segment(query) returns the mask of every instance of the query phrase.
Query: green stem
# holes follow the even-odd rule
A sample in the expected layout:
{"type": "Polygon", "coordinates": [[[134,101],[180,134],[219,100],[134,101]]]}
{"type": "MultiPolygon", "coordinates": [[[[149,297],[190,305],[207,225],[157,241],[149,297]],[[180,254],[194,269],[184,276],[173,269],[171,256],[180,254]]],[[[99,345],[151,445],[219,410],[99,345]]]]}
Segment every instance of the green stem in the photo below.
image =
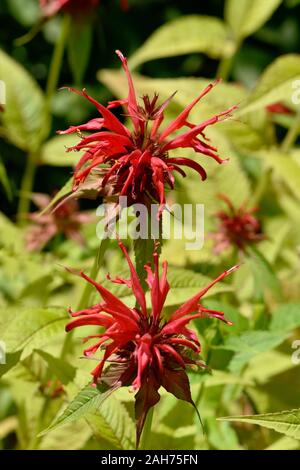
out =
{"type": "Polygon", "coordinates": [[[218,78],[222,78],[223,80],[227,81],[230,76],[232,69],[233,64],[237,53],[241,47],[241,43],[237,41],[235,48],[235,49],[230,57],[224,57],[221,61],[218,68],[217,75],[218,78]]]}
{"type": "Polygon", "coordinates": [[[290,149],[295,143],[297,139],[300,132],[300,112],[298,112],[293,123],[290,128],[286,135],[286,136],[282,143],[281,148],[282,152],[287,153],[290,149]]]}
{"type": "Polygon", "coordinates": [[[149,411],[147,416],[142,435],[141,440],[140,449],[143,450],[148,450],[149,448],[149,443],[151,432],[152,425],[154,412],[154,407],[152,407],[149,411]]]}
{"type": "Polygon", "coordinates": [[[62,21],[62,25],[60,35],[56,44],[54,50],[50,67],[46,89],[46,99],[48,108],[50,108],[52,98],[57,88],[62,65],[66,42],[68,35],[70,27],[70,15],[65,15],[62,21]]]}
{"type": "MultiPolygon", "coordinates": [[[[95,257],[93,265],[90,272],[90,276],[92,279],[96,279],[100,268],[102,265],[104,256],[107,249],[109,243],[109,239],[102,239],[97,256],[95,257]]],[[[89,304],[90,298],[94,288],[92,284],[86,282],[79,302],[77,308],[78,311],[86,308],[89,304]]],[[[74,334],[74,330],[66,334],[61,353],[61,359],[65,358],[71,346],[74,334]]]]}
{"type": "Polygon", "coordinates": [[[17,216],[17,221],[19,225],[23,224],[26,220],[29,212],[30,206],[30,198],[33,188],[36,171],[37,161],[37,153],[32,153],[28,155],[26,166],[21,185],[19,202],[17,216]]]}

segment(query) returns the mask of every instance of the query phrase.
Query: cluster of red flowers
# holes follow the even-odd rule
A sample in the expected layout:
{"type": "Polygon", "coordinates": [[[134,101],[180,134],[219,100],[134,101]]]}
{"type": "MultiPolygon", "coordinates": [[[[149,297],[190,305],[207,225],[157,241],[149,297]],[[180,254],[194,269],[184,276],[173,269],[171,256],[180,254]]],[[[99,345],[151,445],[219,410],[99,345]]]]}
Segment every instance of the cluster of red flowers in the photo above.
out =
{"type": "Polygon", "coordinates": [[[113,282],[126,285],[131,289],[136,301],[136,308],[130,308],[103,286],[81,272],[80,275],[97,289],[102,298],[101,303],[77,312],[71,312],[73,319],[66,327],[67,331],[86,325],[94,325],[105,328],[105,332],[86,337],[85,342],[96,338],[96,343],[85,349],[84,354],[88,358],[100,349],[104,349],[104,355],[92,373],[95,384],[113,377],[110,387],[131,386],[137,392],[135,409],[137,425],[137,441],[138,443],[148,411],[160,400],[159,390],[161,386],[178,398],[193,404],[186,370],[188,366],[206,367],[199,359],[201,348],[195,332],[187,327],[190,321],[197,318],[216,318],[230,324],[224,317],[224,313],[205,308],[199,301],[210,288],[234,271],[237,266],[225,272],[173,312],[168,320],[162,317],[163,308],[170,288],[167,278],[167,262],[163,262],[163,272],[159,275],[159,265],[158,254],[154,252],[154,268],[149,263],[145,267],[151,298],[151,309],[147,308],[145,293],[133,264],[123,244],[118,242],[125,256],[130,270],[130,279],[116,278],[113,282]],[[107,369],[103,371],[106,362],[110,363],[107,369]]]}
{"type": "Polygon", "coordinates": [[[121,52],[117,51],[128,80],[129,93],[127,99],[110,102],[106,108],[83,91],[71,90],[83,96],[95,105],[101,116],[83,125],[73,126],[66,131],[60,131],[61,134],[80,133],[84,131],[93,132],[88,136],[83,136],[79,144],[69,149],[77,151],[86,150],[75,170],[73,190],[76,197],[86,191],[93,191],[105,197],[110,196],[127,196],[128,205],[137,202],[147,204],[154,201],[159,203],[161,213],[165,204],[165,186],[174,187],[174,171],[186,177],[182,167],[186,166],[198,172],[202,180],[206,179],[206,173],[202,165],[192,159],[179,157],[169,157],[169,151],[180,148],[190,148],[195,152],[212,158],[219,163],[224,163],[217,153],[217,149],[210,144],[204,133],[205,129],[231,114],[235,106],[199,124],[192,124],[188,119],[190,112],[194,107],[217,83],[210,84],[177,118],[161,130],[165,110],[173,96],[158,106],[158,95],[151,98],[143,95],[143,102],[138,104],[132,78],[127,65],[127,61],[121,52]],[[126,116],[130,118],[134,131],[129,130],[110,110],[121,105],[126,108],[126,116]],[[172,135],[184,127],[188,129],[181,134],[172,135]]]}
{"type": "Polygon", "coordinates": [[[233,246],[244,252],[247,245],[259,242],[264,239],[260,223],[253,215],[258,209],[254,208],[247,210],[244,205],[240,206],[239,208],[235,208],[233,204],[226,195],[222,194],[218,196],[226,203],[229,211],[222,211],[217,214],[217,218],[219,219],[219,224],[217,233],[212,234],[215,241],[215,247],[214,249],[217,254],[233,246]]]}

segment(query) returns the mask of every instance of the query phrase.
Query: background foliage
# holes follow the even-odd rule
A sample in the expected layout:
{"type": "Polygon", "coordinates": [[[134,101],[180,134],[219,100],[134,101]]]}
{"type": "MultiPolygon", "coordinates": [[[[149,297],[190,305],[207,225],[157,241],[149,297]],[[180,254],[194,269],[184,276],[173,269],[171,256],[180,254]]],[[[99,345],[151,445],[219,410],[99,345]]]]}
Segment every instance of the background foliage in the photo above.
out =
{"type": "MultiPolygon", "coordinates": [[[[195,123],[234,104],[240,105],[232,119],[210,130],[209,134],[218,145],[222,157],[230,157],[230,163],[221,167],[207,162],[209,178],[203,185],[192,172],[186,180],[178,180],[178,190],[170,195],[173,201],[205,204],[206,233],[216,229],[215,213],[223,207],[216,193],[226,193],[237,207],[245,202],[250,207],[257,204],[266,239],[243,257],[243,266],[230,280],[211,291],[204,305],[224,311],[235,324],[232,328],[204,320],[194,322],[203,344],[203,356],[213,373],[190,374],[193,395],[205,424],[206,434],[202,433],[193,409],[165,394],[155,412],[153,432],[146,447],[161,449],[299,449],[300,427],[299,395],[300,387],[300,369],[292,355],[300,338],[300,282],[299,259],[300,235],[300,153],[298,143],[300,128],[300,105],[292,101],[295,80],[300,80],[300,2],[296,0],[215,0],[209,1],[131,0],[129,12],[121,12],[118,1],[103,1],[94,19],[92,43],[86,59],[87,71],[78,69],[78,57],[83,58],[87,47],[83,41],[72,40],[68,58],[65,54],[59,85],[70,85],[81,80],[91,94],[104,103],[113,97],[125,97],[126,84],[113,50],[120,48],[128,57],[139,95],[156,91],[162,100],[177,90],[168,116],[168,120],[191,101],[208,82],[220,75],[225,79],[192,114],[195,123]],[[266,107],[279,101],[291,110],[291,114],[271,113],[266,107]]],[[[132,395],[123,389],[105,400],[89,387],[91,362],[81,360],[81,338],[79,333],[66,351],[64,327],[68,318],[67,307],[78,303],[83,289],[81,281],[63,270],[61,265],[89,269],[98,247],[94,222],[83,228],[88,244],[83,248],[59,235],[42,252],[27,253],[24,240],[25,228],[16,224],[21,182],[29,160],[34,156],[38,163],[33,191],[51,194],[70,179],[75,157],[64,152],[75,137],[56,137],[54,132],[95,116],[93,108],[80,98],[65,91],[56,92],[49,106],[45,93],[50,60],[62,26],[62,16],[55,17],[26,45],[16,45],[15,40],[26,33],[38,20],[37,0],[12,0],[6,0],[0,4],[1,25],[0,38],[0,79],[6,82],[8,107],[1,117],[0,168],[1,211],[0,218],[0,338],[7,346],[7,365],[0,365],[0,446],[11,449],[132,449],[135,445],[132,395]]],[[[167,301],[168,311],[195,292],[218,273],[236,261],[236,252],[225,253],[220,257],[213,254],[210,239],[200,251],[185,252],[183,242],[172,240],[165,244],[163,254],[171,265],[170,279],[173,290],[167,301]]],[[[119,273],[125,268],[113,242],[107,252],[99,276],[102,280],[106,272],[119,273]]],[[[113,290],[121,297],[128,295],[124,288],[116,285],[113,290]]],[[[97,204],[84,202],[82,208],[93,209],[97,204]]]]}

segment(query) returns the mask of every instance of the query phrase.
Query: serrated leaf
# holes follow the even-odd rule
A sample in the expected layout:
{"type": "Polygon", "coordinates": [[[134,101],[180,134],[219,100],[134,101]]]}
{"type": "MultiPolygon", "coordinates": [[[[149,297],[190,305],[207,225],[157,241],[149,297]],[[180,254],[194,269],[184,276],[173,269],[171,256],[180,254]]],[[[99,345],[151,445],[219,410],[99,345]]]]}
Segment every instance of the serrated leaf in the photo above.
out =
{"type": "Polygon", "coordinates": [[[79,419],[79,418],[86,417],[87,413],[96,410],[109,396],[114,390],[114,388],[109,389],[102,393],[97,387],[93,387],[89,384],[80,391],[75,397],[68,405],[62,414],[60,414],[48,428],[41,433],[41,436],[65,424],[73,422],[79,419]]]}
{"type": "Polygon", "coordinates": [[[59,358],[57,358],[50,354],[44,351],[40,350],[35,350],[47,363],[50,369],[61,382],[65,385],[74,380],[76,373],[76,369],[67,362],[59,358]]]}
{"type": "Polygon", "coordinates": [[[219,418],[219,420],[228,421],[235,421],[248,423],[252,424],[256,424],[267,428],[272,429],[287,436],[291,437],[295,439],[300,439],[300,409],[296,409],[294,410],[284,411],[276,413],[272,413],[256,415],[238,416],[219,418]]]}
{"type": "Polygon", "coordinates": [[[67,148],[76,145],[78,142],[78,137],[72,134],[70,135],[65,135],[57,136],[46,142],[42,148],[39,163],[52,166],[59,166],[63,167],[74,166],[77,164],[78,159],[74,153],[67,153],[67,148]]]}
{"type": "Polygon", "coordinates": [[[33,152],[37,151],[41,143],[46,136],[49,130],[49,117],[47,112],[45,99],[41,90],[38,85],[24,68],[2,50],[0,50],[0,80],[4,81],[6,89],[6,104],[5,113],[1,113],[1,120],[4,128],[5,136],[15,145],[25,151],[33,152]]]}
{"type": "Polygon", "coordinates": [[[300,54],[289,54],[281,56],[277,59],[268,67],[260,78],[255,90],[250,94],[249,98],[241,109],[237,111],[236,115],[239,116],[264,108],[270,104],[285,100],[291,103],[293,95],[296,91],[293,87],[294,82],[300,79],[300,54]]]}
{"type": "Polygon", "coordinates": [[[135,449],[135,426],[133,421],[124,405],[113,396],[103,403],[96,413],[87,415],[87,420],[92,428],[96,438],[104,439],[115,446],[117,449],[130,450],[135,449]]]}
{"type": "Polygon", "coordinates": [[[11,308],[9,313],[10,321],[1,326],[1,338],[6,344],[7,351],[12,353],[23,349],[22,356],[23,358],[29,354],[35,349],[40,347],[51,341],[55,336],[61,334],[64,330],[65,323],[68,318],[67,313],[65,308],[58,308],[22,307],[18,306],[14,308],[11,308]]]}
{"type": "Polygon", "coordinates": [[[262,26],[272,15],[282,2],[282,0],[227,0],[225,8],[225,18],[228,24],[229,24],[237,39],[240,40],[252,34],[262,26]]]}
{"type": "Polygon", "coordinates": [[[230,37],[229,31],[224,23],[220,19],[211,17],[204,16],[190,15],[173,20],[156,30],[148,39],[134,54],[129,61],[130,67],[135,67],[147,61],[155,59],[199,52],[204,53],[213,58],[228,57],[234,52],[234,44],[230,37]]]}
{"type": "Polygon", "coordinates": [[[279,307],[276,311],[273,312],[271,321],[270,326],[270,331],[276,331],[287,332],[300,327],[300,303],[289,303],[279,307]]]}

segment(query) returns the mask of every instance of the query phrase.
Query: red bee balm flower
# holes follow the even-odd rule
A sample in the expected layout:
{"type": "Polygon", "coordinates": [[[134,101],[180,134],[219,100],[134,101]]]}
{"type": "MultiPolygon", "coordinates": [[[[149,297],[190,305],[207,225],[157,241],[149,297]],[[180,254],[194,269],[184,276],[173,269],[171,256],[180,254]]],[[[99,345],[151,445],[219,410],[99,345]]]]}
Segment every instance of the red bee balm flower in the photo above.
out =
{"type": "Polygon", "coordinates": [[[216,318],[230,324],[224,317],[224,313],[208,309],[201,305],[200,300],[211,287],[235,270],[237,266],[223,273],[209,285],[187,301],[173,313],[167,321],[162,318],[163,307],[170,288],[167,279],[167,262],[163,262],[163,270],[160,277],[158,255],[154,252],[154,270],[149,265],[145,266],[151,299],[151,309],[147,309],[145,293],[133,264],[123,244],[119,242],[128,264],[130,272],[130,280],[118,278],[112,282],[128,285],[136,299],[136,308],[130,308],[108,290],[81,272],[81,276],[95,287],[103,299],[102,302],[89,308],[71,314],[74,318],[66,327],[66,331],[86,325],[95,325],[105,328],[104,332],[88,337],[84,340],[97,339],[96,343],[84,350],[84,355],[88,357],[96,353],[99,348],[104,350],[104,356],[92,373],[94,380],[94,384],[109,383],[112,388],[131,385],[137,391],[135,408],[137,424],[137,441],[138,441],[148,412],[160,399],[159,390],[161,386],[178,398],[193,404],[186,369],[188,365],[205,366],[198,358],[201,348],[196,334],[186,326],[192,319],[208,317],[216,318]],[[106,362],[111,364],[103,373],[106,362]]]}
{"type": "Polygon", "coordinates": [[[93,103],[102,117],[94,119],[83,125],[72,127],[66,131],[61,131],[60,134],[74,133],[84,131],[95,131],[89,137],[83,136],[81,142],[68,150],[87,150],[79,162],[75,171],[73,190],[79,194],[84,187],[97,189],[102,196],[110,195],[127,196],[129,205],[135,202],[144,203],[154,200],[160,202],[160,213],[165,205],[165,186],[174,187],[174,171],[186,176],[181,166],[190,167],[199,173],[203,181],[206,179],[206,172],[200,164],[189,158],[170,157],[168,152],[178,148],[190,148],[194,151],[212,158],[219,163],[223,162],[217,153],[217,149],[209,144],[204,134],[205,129],[229,115],[236,108],[233,107],[197,125],[190,123],[187,118],[194,107],[218,82],[211,84],[191,103],[182,112],[179,116],[162,130],[160,128],[164,119],[164,112],[173,96],[160,105],[156,104],[159,96],[155,95],[151,100],[148,96],[143,96],[143,103],[137,102],[133,81],[128,68],[126,58],[117,50],[128,80],[129,93],[127,99],[110,102],[106,108],[83,91],[70,90],[83,96],[93,103]],[[132,122],[133,132],[124,126],[110,110],[121,105],[125,106],[126,114],[132,122]],[[184,133],[170,137],[177,131],[185,127],[189,128],[184,133]],[[89,176],[90,182],[83,184],[89,176]]]}
{"type": "Polygon", "coordinates": [[[257,208],[253,208],[247,211],[243,205],[239,208],[235,208],[227,196],[222,194],[218,196],[228,205],[229,212],[222,211],[217,214],[217,217],[220,221],[218,233],[214,233],[213,237],[216,243],[214,251],[217,254],[227,249],[232,246],[234,246],[243,251],[247,245],[258,242],[264,239],[264,236],[261,231],[261,226],[258,220],[253,215],[257,210],[257,208]]]}

